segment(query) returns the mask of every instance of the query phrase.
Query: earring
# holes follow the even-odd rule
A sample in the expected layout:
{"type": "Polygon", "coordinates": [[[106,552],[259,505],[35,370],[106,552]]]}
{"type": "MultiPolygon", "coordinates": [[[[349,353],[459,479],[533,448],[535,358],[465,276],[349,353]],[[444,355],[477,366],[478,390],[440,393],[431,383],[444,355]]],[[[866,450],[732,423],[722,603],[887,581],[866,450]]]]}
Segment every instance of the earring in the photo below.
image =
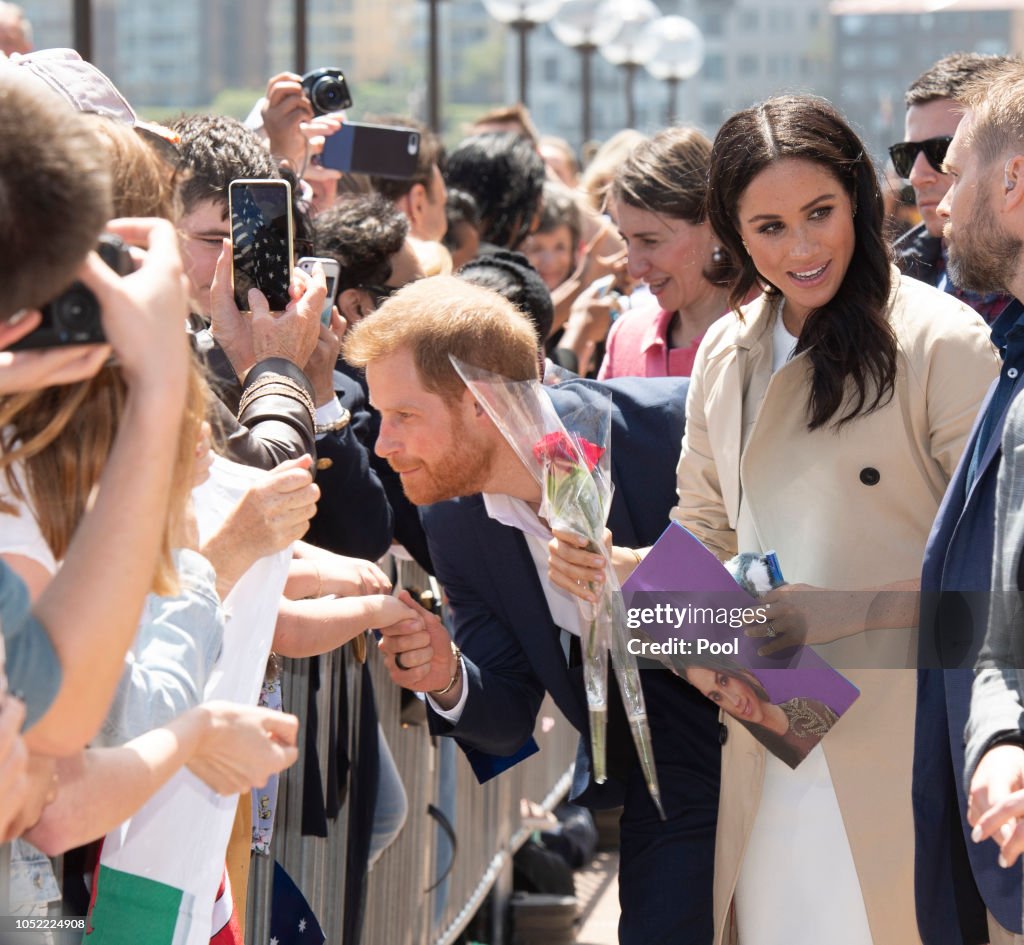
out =
{"type": "Polygon", "coordinates": [[[749,255],[749,248],[747,243],[745,240],[741,240],[741,242],[745,252],[749,255]]]}
{"type": "Polygon", "coordinates": [[[711,257],[713,265],[717,266],[721,266],[727,261],[727,257],[721,246],[715,246],[712,251],[711,257]]]}

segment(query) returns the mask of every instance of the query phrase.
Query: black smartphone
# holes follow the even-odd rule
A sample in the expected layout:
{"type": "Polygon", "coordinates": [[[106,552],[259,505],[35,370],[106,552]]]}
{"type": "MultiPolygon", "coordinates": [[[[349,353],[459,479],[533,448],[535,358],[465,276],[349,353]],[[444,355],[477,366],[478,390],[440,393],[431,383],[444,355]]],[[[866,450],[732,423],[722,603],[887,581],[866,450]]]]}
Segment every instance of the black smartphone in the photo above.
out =
{"type": "Polygon", "coordinates": [[[291,187],[287,181],[274,179],[241,179],[230,182],[229,199],[233,253],[233,285],[236,304],[241,311],[249,310],[248,293],[251,288],[258,288],[266,298],[272,311],[282,311],[290,301],[289,288],[291,280],[294,249],[291,187]]]}
{"type": "MultiPolygon", "coordinates": [[[[27,350],[85,344],[100,344],[106,341],[102,326],[101,307],[95,295],[82,282],[76,281],[60,295],[41,308],[42,320],[37,328],[10,346],[8,350],[27,350]]],[[[134,265],[129,249],[119,237],[104,233],[96,250],[102,260],[122,277],[133,271],[134,265]]]]}
{"type": "Polygon", "coordinates": [[[420,144],[420,133],[413,128],[376,125],[353,122],[345,122],[339,130],[326,138],[320,162],[323,166],[344,172],[361,173],[380,177],[398,179],[409,179],[415,176],[420,144]]]}

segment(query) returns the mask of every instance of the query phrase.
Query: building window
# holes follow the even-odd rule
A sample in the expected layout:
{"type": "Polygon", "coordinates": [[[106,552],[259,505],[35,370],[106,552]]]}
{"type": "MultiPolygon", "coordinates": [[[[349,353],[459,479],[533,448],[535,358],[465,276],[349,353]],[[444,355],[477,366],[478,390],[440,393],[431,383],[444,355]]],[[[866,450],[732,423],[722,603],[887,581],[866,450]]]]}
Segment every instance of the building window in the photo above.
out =
{"type": "Polygon", "coordinates": [[[840,17],[840,29],[843,34],[853,36],[862,34],[865,30],[866,26],[866,17],[861,15],[848,15],[840,17]]]}
{"type": "Polygon", "coordinates": [[[723,55],[717,53],[708,55],[705,59],[702,72],[704,78],[710,80],[724,80],[726,71],[725,68],[725,59],[723,55]]]}
{"type": "Polygon", "coordinates": [[[724,25],[722,13],[716,13],[710,12],[705,15],[703,23],[703,31],[706,36],[721,36],[724,32],[724,25]]]}
{"type": "Polygon", "coordinates": [[[722,121],[724,110],[722,104],[718,102],[708,102],[703,105],[702,110],[702,123],[705,128],[712,131],[716,130],[722,121]]]}
{"type": "Polygon", "coordinates": [[[749,76],[758,72],[758,59],[756,55],[750,54],[746,54],[739,57],[737,63],[738,71],[741,76],[749,76]]]}
{"type": "Polygon", "coordinates": [[[840,50],[840,60],[843,68],[847,70],[857,70],[865,65],[864,48],[856,46],[843,46],[840,50]]]}
{"type": "Polygon", "coordinates": [[[545,82],[557,82],[559,78],[559,61],[557,57],[552,56],[543,59],[543,74],[545,82]]]}

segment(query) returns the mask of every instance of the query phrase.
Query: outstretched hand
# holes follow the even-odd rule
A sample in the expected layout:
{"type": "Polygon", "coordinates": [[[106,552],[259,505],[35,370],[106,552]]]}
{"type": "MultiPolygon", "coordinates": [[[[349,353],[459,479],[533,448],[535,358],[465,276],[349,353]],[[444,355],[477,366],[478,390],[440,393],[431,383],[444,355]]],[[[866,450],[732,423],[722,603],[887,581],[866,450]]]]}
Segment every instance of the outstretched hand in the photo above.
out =
{"type": "Polygon", "coordinates": [[[208,725],[197,750],[188,763],[188,768],[216,792],[223,795],[237,794],[266,784],[270,776],[293,764],[298,755],[297,748],[298,719],[292,715],[260,707],[216,701],[202,704],[193,710],[207,715],[208,725]]]}
{"type": "Polygon", "coordinates": [[[408,592],[403,590],[397,595],[397,599],[416,614],[416,618],[403,621],[381,629],[382,635],[379,647],[385,658],[384,662],[393,681],[401,687],[417,691],[428,692],[444,689],[452,678],[455,663],[449,633],[439,618],[416,602],[408,592]]]}
{"type": "Polygon", "coordinates": [[[306,365],[317,345],[321,327],[320,316],[326,297],[326,279],[321,267],[316,266],[311,276],[298,268],[294,268],[290,290],[291,300],[282,313],[271,312],[266,297],[257,289],[249,289],[253,353],[255,363],[271,357],[285,358],[301,368],[306,365]]]}

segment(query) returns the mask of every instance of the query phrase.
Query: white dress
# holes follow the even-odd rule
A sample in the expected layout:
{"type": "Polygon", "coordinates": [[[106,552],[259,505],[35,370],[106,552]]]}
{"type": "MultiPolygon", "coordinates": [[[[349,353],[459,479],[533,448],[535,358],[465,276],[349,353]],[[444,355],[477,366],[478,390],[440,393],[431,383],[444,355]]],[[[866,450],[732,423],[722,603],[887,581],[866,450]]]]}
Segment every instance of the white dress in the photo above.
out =
{"type": "MultiPolygon", "coordinates": [[[[734,899],[739,945],[871,945],[872,939],[854,861],[824,751],[819,743],[794,770],[770,753],[766,753],[764,779],[760,801],[741,867],[734,899]]],[[[777,318],[773,338],[773,372],[779,369],[792,355],[797,339],[786,331],[782,318],[777,318]]]]}

